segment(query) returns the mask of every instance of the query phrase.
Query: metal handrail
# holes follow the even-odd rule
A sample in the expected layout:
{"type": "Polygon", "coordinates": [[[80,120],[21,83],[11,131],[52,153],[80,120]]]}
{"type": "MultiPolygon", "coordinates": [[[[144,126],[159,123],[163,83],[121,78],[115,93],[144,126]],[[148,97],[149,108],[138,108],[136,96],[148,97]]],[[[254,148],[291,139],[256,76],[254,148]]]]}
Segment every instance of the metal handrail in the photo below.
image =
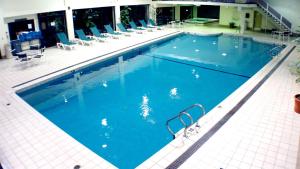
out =
{"type": "Polygon", "coordinates": [[[283,25],[291,31],[292,25],[293,24],[284,17],[276,10],[269,5],[269,3],[268,3],[263,0],[257,0],[256,3],[263,9],[267,12],[273,17],[277,19],[280,23],[280,26],[283,25]]]}
{"type": "Polygon", "coordinates": [[[189,128],[194,124],[192,116],[188,113],[184,111],[182,112],[180,112],[179,117],[180,120],[183,125],[184,122],[185,126],[184,131],[184,136],[187,137],[187,134],[186,133],[188,128],[189,128]],[[185,125],[187,124],[183,121],[182,116],[182,115],[186,115],[190,120],[190,124],[189,125],[185,125]]]}
{"type": "Polygon", "coordinates": [[[169,124],[172,121],[178,118],[183,126],[184,126],[184,136],[187,137],[187,132],[190,127],[194,124],[195,124],[193,119],[191,115],[188,112],[188,110],[190,110],[194,108],[194,107],[198,107],[202,113],[197,120],[196,123],[195,127],[200,127],[199,122],[200,118],[205,115],[205,111],[204,107],[200,104],[194,104],[190,106],[183,110],[177,115],[173,117],[166,121],[166,125],[169,132],[172,134],[174,140],[176,136],[176,134],[171,128],[169,124]],[[191,124],[187,125],[182,118],[183,115],[186,115],[189,119],[191,124]]]}
{"type": "Polygon", "coordinates": [[[181,123],[184,127],[185,129],[192,125],[193,123],[193,119],[189,113],[185,112],[180,112],[179,114],[166,121],[166,125],[169,132],[172,134],[173,138],[174,139],[176,135],[176,134],[171,128],[169,124],[170,122],[178,118],[179,118],[179,119],[181,123]],[[188,125],[183,121],[182,116],[183,115],[189,116],[187,117],[189,118],[191,122],[190,125],[188,125]]]}
{"type": "Polygon", "coordinates": [[[196,127],[200,127],[199,122],[200,118],[204,116],[206,112],[204,106],[200,104],[196,104],[192,105],[184,110],[182,111],[186,111],[191,109],[195,107],[201,108],[200,109],[201,112],[202,110],[202,115],[200,115],[196,122],[196,127]]]}
{"type": "Polygon", "coordinates": [[[284,47],[284,45],[280,45],[275,47],[270,50],[269,49],[269,53],[270,53],[275,50],[275,49],[284,47]]]}

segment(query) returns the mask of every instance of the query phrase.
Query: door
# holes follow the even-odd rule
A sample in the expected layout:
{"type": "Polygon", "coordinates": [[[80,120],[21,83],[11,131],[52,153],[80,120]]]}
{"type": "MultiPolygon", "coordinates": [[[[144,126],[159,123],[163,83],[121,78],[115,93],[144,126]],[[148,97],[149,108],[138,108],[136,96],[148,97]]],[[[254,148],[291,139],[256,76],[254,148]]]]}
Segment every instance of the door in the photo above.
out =
{"type": "Polygon", "coordinates": [[[180,20],[183,21],[187,19],[191,19],[193,16],[193,6],[180,6],[180,20]]]}
{"type": "Polygon", "coordinates": [[[67,32],[66,26],[65,13],[64,11],[58,11],[56,12],[42,13],[38,14],[38,17],[40,29],[43,37],[43,44],[47,47],[51,47],[56,45],[57,41],[56,33],[61,32],[67,32]]]}

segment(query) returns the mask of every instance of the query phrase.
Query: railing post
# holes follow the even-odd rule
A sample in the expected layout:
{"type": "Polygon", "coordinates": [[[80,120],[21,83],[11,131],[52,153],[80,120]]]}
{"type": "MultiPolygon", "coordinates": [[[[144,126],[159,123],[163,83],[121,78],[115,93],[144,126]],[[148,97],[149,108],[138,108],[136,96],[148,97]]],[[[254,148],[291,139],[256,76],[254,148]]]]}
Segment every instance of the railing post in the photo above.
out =
{"type": "Polygon", "coordinates": [[[283,28],[282,25],[282,15],[280,15],[280,28],[282,29],[283,28]]]}

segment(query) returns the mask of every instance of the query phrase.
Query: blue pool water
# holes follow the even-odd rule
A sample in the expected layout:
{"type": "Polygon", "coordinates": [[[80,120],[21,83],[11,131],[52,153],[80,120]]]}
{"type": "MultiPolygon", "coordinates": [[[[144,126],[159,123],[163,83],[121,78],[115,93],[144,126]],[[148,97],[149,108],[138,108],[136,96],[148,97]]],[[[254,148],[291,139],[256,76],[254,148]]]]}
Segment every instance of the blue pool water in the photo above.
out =
{"type": "MultiPolygon", "coordinates": [[[[165,125],[166,121],[183,109],[195,103],[202,103],[208,112],[246,81],[271,59],[270,51],[275,45],[255,42],[251,39],[231,36],[213,36],[205,37],[187,34],[183,34],[176,37],[129,52],[86,68],[81,69],[41,85],[19,93],[22,98],[43,115],[71,136],[90,149],[119,168],[133,168],[137,166],[171,141],[173,137],[168,132],[165,125]]],[[[178,130],[180,129],[179,123],[175,122],[171,125],[178,130]]],[[[199,114],[193,112],[192,116],[196,118],[199,114]]]]}

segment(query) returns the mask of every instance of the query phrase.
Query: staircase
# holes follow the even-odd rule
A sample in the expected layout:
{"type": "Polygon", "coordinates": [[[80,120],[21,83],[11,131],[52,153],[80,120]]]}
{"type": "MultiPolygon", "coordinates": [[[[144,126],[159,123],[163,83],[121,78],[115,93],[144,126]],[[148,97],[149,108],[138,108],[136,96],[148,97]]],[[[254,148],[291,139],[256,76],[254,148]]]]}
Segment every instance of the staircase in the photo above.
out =
{"type": "Polygon", "coordinates": [[[256,2],[259,8],[262,9],[263,12],[271,18],[272,18],[272,21],[282,30],[283,30],[287,31],[292,32],[292,23],[289,21],[273,8],[265,1],[263,0],[257,0],[256,2]]]}

